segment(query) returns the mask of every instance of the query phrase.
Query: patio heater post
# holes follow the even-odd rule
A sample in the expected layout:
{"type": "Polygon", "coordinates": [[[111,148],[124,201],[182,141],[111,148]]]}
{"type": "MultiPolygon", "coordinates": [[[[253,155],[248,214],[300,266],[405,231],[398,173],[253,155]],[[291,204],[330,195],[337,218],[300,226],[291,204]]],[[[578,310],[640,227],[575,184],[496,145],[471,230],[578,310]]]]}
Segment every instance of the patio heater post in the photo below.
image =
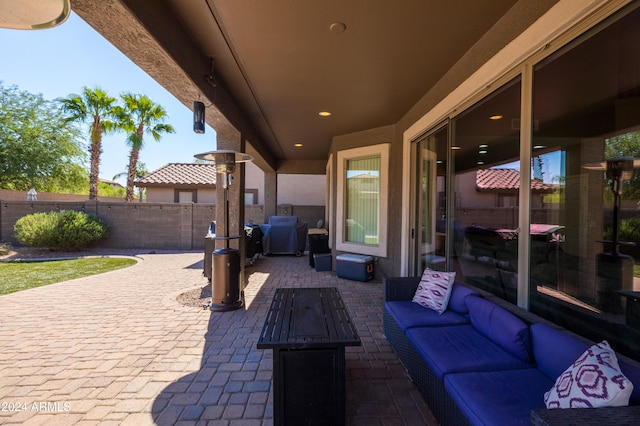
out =
{"type": "Polygon", "coordinates": [[[222,183],[224,190],[224,235],[212,237],[216,239],[225,240],[225,247],[215,250],[212,255],[212,301],[209,310],[216,311],[228,311],[238,309],[244,304],[240,296],[240,255],[239,250],[230,248],[230,240],[241,238],[239,235],[229,236],[229,187],[231,183],[231,175],[235,170],[236,163],[249,161],[253,158],[246,154],[225,150],[219,150],[195,155],[196,158],[215,162],[216,172],[223,178],[217,181],[222,183]]]}
{"type": "Polygon", "coordinates": [[[630,180],[634,167],[640,166],[640,160],[636,160],[632,157],[611,158],[602,163],[593,163],[585,165],[585,169],[596,170],[606,170],[606,176],[610,181],[610,187],[614,196],[614,200],[612,220],[612,239],[598,242],[611,245],[611,250],[597,254],[596,265],[596,306],[605,312],[618,313],[623,313],[624,309],[622,296],[620,291],[628,291],[633,289],[633,271],[634,261],[633,257],[619,253],[619,245],[636,245],[632,242],[619,242],[619,219],[621,199],[624,181],[630,180]]]}

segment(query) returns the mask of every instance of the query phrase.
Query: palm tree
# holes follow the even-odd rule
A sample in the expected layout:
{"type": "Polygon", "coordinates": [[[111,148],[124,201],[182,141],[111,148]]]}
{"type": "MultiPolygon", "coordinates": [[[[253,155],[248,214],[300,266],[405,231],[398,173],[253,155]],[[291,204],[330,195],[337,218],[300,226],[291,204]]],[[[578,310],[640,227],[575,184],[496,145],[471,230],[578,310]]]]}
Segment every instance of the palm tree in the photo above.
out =
{"type": "Polygon", "coordinates": [[[116,98],[108,96],[106,92],[98,87],[91,89],[87,87],[83,87],[81,94],[71,94],[66,98],[60,99],[63,111],[68,114],[67,121],[73,121],[85,123],[90,121],[90,141],[89,145],[90,159],[89,200],[96,200],[98,195],[98,190],[100,157],[102,150],[101,146],[103,133],[107,133],[115,130],[115,124],[112,120],[115,116],[115,106],[116,98]]]}
{"type": "Polygon", "coordinates": [[[119,126],[128,133],[127,143],[131,148],[129,160],[125,201],[130,202],[134,200],[134,184],[136,177],[137,166],[140,152],[144,145],[143,137],[145,133],[149,134],[153,137],[155,141],[159,141],[163,133],[174,133],[175,131],[171,125],[163,122],[168,116],[165,109],[145,95],[140,95],[128,93],[121,95],[125,107],[121,110],[119,126]]]}
{"type": "MultiPolygon", "coordinates": [[[[138,161],[136,169],[136,173],[135,175],[136,179],[140,179],[146,176],[149,172],[145,163],[141,161],[138,161]]],[[[128,171],[118,173],[113,176],[112,180],[116,181],[118,179],[122,177],[128,176],[128,171]]],[[[144,195],[144,188],[139,188],[139,199],[141,203],[144,195]]]]}

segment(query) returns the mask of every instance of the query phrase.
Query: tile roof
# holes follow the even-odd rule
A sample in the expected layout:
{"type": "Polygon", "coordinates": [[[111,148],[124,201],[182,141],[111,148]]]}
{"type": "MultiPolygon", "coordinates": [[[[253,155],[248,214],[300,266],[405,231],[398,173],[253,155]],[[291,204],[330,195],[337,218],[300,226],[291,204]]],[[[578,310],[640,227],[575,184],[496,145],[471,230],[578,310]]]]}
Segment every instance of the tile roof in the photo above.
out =
{"type": "Polygon", "coordinates": [[[157,186],[202,186],[215,187],[216,177],[215,165],[210,163],[169,163],[143,177],[136,181],[136,186],[140,187],[157,186]]]}
{"type": "MultiPolygon", "coordinates": [[[[517,169],[489,169],[477,170],[476,175],[476,186],[478,191],[515,190],[519,189],[520,172],[517,169]]],[[[553,185],[547,184],[538,178],[534,178],[531,185],[533,191],[544,192],[551,192],[553,189],[553,185]]]]}

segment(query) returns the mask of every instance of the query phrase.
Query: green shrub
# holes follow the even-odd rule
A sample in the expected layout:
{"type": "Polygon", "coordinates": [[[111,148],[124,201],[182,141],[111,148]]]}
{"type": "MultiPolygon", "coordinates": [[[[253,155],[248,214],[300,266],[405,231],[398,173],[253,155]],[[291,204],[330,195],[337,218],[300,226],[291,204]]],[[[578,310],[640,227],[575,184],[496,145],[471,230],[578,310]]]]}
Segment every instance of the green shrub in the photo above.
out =
{"type": "Polygon", "coordinates": [[[94,243],[105,237],[109,226],[95,216],[87,213],[69,210],[63,210],[58,212],[36,213],[22,217],[15,223],[14,230],[16,239],[24,244],[35,247],[42,247],[67,251],[75,251],[94,243]]]}
{"type": "Polygon", "coordinates": [[[0,242],[0,256],[6,255],[7,254],[11,251],[12,247],[10,243],[6,242],[0,242]]]}
{"type": "MultiPolygon", "coordinates": [[[[620,245],[619,249],[620,253],[630,255],[637,259],[640,259],[640,218],[630,218],[628,219],[621,219],[619,222],[619,241],[624,242],[632,242],[636,244],[635,246],[620,245]]],[[[603,235],[605,240],[612,240],[613,236],[613,230],[611,224],[605,228],[603,235]]],[[[606,250],[610,250],[610,245],[605,245],[606,250]]]]}

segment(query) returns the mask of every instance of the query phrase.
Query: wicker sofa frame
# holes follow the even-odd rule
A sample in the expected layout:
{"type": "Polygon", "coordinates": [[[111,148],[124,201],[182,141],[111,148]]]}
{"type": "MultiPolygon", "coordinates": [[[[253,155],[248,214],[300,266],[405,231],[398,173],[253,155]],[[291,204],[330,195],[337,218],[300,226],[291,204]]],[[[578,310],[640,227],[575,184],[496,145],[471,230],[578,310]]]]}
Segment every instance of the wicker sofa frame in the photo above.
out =
{"type": "MultiPolygon", "coordinates": [[[[420,357],[408,339],[406,335],[385,309],[383,315],[383,328],[385,336],[391,345],[406,369],[409,377],[416,386],[431,409],[435,417],[440,420],[441,424],[469,425],[469,422],[446,392],[444,387],[444,383],[437,378],[420,357]]],[[[412,300],[420,280],[420,277],[394,277],[384,279],[385,293],[385,301],[393,301],[412,300]]]]}
{"type": "MultiPolygon", "coordinates": [[[[444,387],[444,383],[434,375],[417,353],[405,334],[396,323],[389,313],[384,308],[383,313],[383,328],[385,336],[403,364],[410,378],[416,386],[431,409],[434,415],[442,425],[470,425],[469,421],[449,396],[444,387]]],[[[537,426],[578,424],[582,426],[625,425],[640,425],[640,406],[629,406],[593,409],[568,409],[558,410],[536,409],[531,412],[531,424],[537,426]]],[[[421,277],[392,277],[384,279],[385,301],[403,301],[412,300],[421,277]]],[[[507,303],[490,295],[486,295],[488,299],[506,308],[529,324],[536,322],[549,322],[530,313],[507,303]]],[[[625,361],[640,365],[640,364],[625,357],[625,361]]]]}

